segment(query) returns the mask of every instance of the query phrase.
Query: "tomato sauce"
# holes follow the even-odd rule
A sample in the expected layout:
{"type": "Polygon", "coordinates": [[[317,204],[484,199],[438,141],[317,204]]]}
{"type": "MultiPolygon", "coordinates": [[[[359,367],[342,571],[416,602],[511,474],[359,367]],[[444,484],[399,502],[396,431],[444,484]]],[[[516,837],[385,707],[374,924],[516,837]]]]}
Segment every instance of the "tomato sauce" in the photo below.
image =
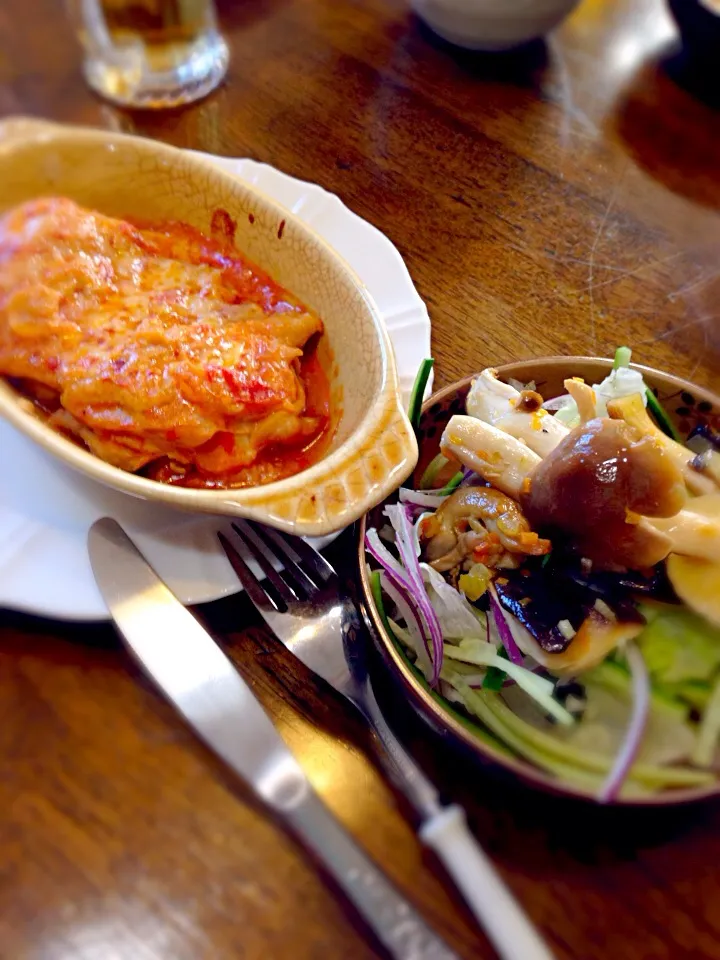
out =
{"type": "Polygon", "coordinates": [[[17,207],[0,218],[0,372],[32,397],[52,425],[113,465],[166,483],[205,488],[243,487],[275,481],[307,468],[327,451],[337,422],[328,375],[332,362],[321,319],[234,247],[236,224],[225,211],[215,211],[209,236],[183,222],[152,223],[115,219],[81,207],[66,198],[43,198],[17,207]]]}

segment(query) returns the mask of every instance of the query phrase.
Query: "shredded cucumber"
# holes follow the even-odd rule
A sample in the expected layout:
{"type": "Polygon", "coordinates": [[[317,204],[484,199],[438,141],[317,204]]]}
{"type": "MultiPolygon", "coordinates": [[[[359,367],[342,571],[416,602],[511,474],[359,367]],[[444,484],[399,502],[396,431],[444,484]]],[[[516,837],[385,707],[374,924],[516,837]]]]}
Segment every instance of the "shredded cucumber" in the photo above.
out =
{"type": "Polygon", "coordinates": [[[414,661],[416,654],[411,635],[407,630],[390,617],[386,617],[388,631],[393,638],[401,643],[409,657],[414,661]]]}
{"type": "Polygon", "coordinates": [[[699,733],[692,756],[693,762],[699,766],[708,767],[712,766],[720,735],[720,680],[714,687],[700,725],[699,733]]]}
{"type": "MultiPolygon", "coordinates": [[[[631,690],[632,686],[629,672],[618,663],[606,660],[582,677],[584,683],[595,683],[615,693],[631,697],[631,690]]],[[[688,710],[687,706],[674,696],[672,692],[660,690],[653,687],[651,691],[651,701],[653,709],[672,715],[680,722],[684,722],[687,718],[688,710]]]]}
{"type": "MultiPolygon", "coordinates": [[[[607,774],[614,758],[578,749],[536,729],[515,715],[505,704],[498,693],[472,690],[461,678],[456,678],[454,685],[463,698],[466,706],[484,722],[494,734],[510,746],[519,754],[542,768],[553,772],[554,767],[575,767],[578,773],[607,774]]],[[[637,762],[630,771],[629,779],[647,789],[661,789],[667,787],[683,787],[702,786],[716,781],[714,775],[707,772],[678,767],[665,767],[637,762]]]]}
{"type": "MultiPolygon", "coordinates": [[[[431,688],[424,676],[408,654],[415,653],[412,649],[408,650],[403,644],[411,644],[411,639],[408,632],[388,618],[385,608],[381,587],[379,571],[373,571],[370,575],[371,590],[377,610],[383,624],[400,655],[414,675],[421,687],[452,717],[496,753],[506,757],[512,755],[512,751],[501,741],[497,740],[493,734],[453,707],[448,700],[431,688]],[[398,635],[394,633],[398,628],[398,635]]],[[[443,668],[440,678],[449,683],[449,676],[443,668]]]]}
{"type": "Polygon", "coordinates": [[[702,714],[706,710],[712,693],[712,687],[707,683],[700,681],[688,681],[664,688],[664,687],[657,688],[657,693],[664,697],[673,698],[675,702],[680,701],[693,707],[702,714]]]}
{"type": "Polygon", "coordinates": [[[572,716],[552,695],[554,685],[551,681],[537,675],[517,664],[501,658],[493,645],[482,641],[463,641],[457,646],[444,644],[444,656],[456,660],[488,667],[493,667],[501,669],[518,684],[521,689],[536,701],[543,710],[563,725],[570,726],[575,722],[572,716]]]}
{"type": "MultiPolygon", "coordinates": [[[[393,640],[397,643],[397,638],[392,628],[385,609],[380,576],[380,571],[373,571],[370,575],[371,590],[377,611],[386,630],[393,640]]],[[[410,647],[412,644],[408,633],[408,640],[410,647]]]]}

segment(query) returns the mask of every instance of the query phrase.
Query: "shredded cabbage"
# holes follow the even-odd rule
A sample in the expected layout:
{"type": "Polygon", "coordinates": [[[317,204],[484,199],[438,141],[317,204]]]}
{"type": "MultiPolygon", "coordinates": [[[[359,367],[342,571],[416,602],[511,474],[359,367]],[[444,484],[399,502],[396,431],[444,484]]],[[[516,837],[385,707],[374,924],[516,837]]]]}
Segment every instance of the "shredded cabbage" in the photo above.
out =
{"type": "MultiPolygon", "coordinates": [[[[607,417],[607,403],[612,400],[639,393],[645,406],[647,406],[647,389],[641,373],[637,370],[624,366],[613,370],[603,381],[593,386],[596,397],[596,416],[607,417]]],[[[571,399],[554,414],[555,418],[570,428],[577,426],[580,422],[577,404],[571,399]]]]}
{"type": "Polygon", "coordinates": [[[580,421],[579,412],[575,400],[571,398],[569,402],[563,406],[554,414],[554,418],[564,424],[571,429],[579,425],[580,421]]]}
{"type": "Polygon", "coordinates": [[[484,614],[474,608],[462,594],[450,585],[440,573],[426,563],[421,563],[420,567],[427,594],[435,612],[445,639],[457,639],[465,637],[484,639],[487,631],[484,614]]]}
{"type": "Polygon", "coordinates": [[[447,494],[437,494],[424,491],[417,491],[408,489],[404,487],[399,490],[399,498],[400,502],[408,504],[414,507],[436,509],[442,505],[447,498],[447,494]]]}
{"type": "Polygon", "coordinates": [[[621,367],[611,372],[602,382],[593,388],[596,395],[596,412],[598,416],[607,416],[607,403],[612,400],[638,393],[642,396],[643,405],[647,406],[646,385],[640,371],[627,367],[621,367]]]}
{"type": "Polygon", "coordinates": [[[433,515],[432,512],[424,511],[414,523],[412,527],[413,537],[413,542],[416,552],[416,556],[419,558],[421,554],[420,537],[420,529],[421,525],[425,519],[433,515]]]}
{"type": "Polygon", "coordinates": [[[710,681],[720,668],[720,630],[698,615],[685,608],[670,606],[659,608],[644,605],[640,610],[649,622],[637,639],[647,666],[653,680],[666,687],[691,681],[710,681]]]}

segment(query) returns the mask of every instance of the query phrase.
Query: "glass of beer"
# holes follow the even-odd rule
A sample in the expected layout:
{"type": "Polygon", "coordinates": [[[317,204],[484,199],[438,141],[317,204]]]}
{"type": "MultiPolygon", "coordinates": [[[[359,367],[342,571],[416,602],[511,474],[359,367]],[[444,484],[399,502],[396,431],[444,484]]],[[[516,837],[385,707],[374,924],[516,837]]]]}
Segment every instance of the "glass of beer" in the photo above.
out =
{"type": "Polygon", "coordinates": [[[213,0],[69,0],[71,13],[75,19],[85,56],[83,68],[86,81],[100,95],[122,106],[148,108],[160,108],[176,106],[196,100],[206,95],[220,83],[226,72],[229,58],[227,44],[219,32],[213,0]]]}

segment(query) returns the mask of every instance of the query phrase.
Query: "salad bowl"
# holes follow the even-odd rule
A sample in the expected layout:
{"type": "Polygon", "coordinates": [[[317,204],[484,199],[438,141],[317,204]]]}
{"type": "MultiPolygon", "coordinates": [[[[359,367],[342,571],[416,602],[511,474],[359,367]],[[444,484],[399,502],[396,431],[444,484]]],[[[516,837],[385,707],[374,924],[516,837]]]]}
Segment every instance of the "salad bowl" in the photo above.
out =
{"type": "MultiPolygon", "coordinates": [[[[367,532],[375,529],[387,540],[389,528],[386,507],[397,502],[397,494],[365,516],[360,523],[357,542],[361,597],[379,654],[390,675],[395,691],[443,742],[492,772],[557,795],[629,806],[682,804],[720,795],[720,778],[714,761],[696,776],[693,772],[657,789],[626,781],[609,792],[603,790],[608,777],[596,770],[592,776],[577,775],[559,751],[557,765],[538,763],[532,749],[493,730],[454,695],[447,684],[434,682],[420,667],[419,660],[395,632],[384,605],[390,605],[396,618],[402,611],[378,588],[378,563],[368,550],[367,532]]],[[[632,364],[667,416],[667,428],[684,440],[699,428],[717,431],[720,426],[720,397],[671,374],[632,364]]],[[[583,379],[587,384],[600,384],[613,369],[613,360],[593,357],[547,357],[506,364],[494,369],[499,380],[538,391],[552,411],[552,400],[566,393],[565,381],[569,378],[583,379]]],[[[478,373],[440,389],[423,404],[416,425],[420,455],[415,475],[407,484],[418,492],[440,450],[441,438],[450,418],[466,413],[466,400],[478,373]]],[[[653,755],[670,752],[675,733],[667,720],[674,708],[662,670],[668,665],[657,661],[656,647],[648,657],[651,709],[660,711],[660,720],[653,714],[642,735],[656,741],[648,747],[653,755]]],[[[612,752],[622,751],[627,730],[632,726],[635,709],[630,701],[621,719],[622,733],[615,731],[615,746],[602,745],[612,752]]],[[[621,672],[618,656],[611,655],[603,668],[614,685],[621,672]]],[[[626,667],[626,689],[615,693],[628,699],[635,690],[626,667]]],[[[685,704],[683,716],[701,720],[695,708],[685,704]]],[[[414,517],[418,516],[423,498],[403,495],[401,500],[416,500],[414,517]]],[[[593,751],[597,743],[580,738],[578,748],[593,751]]],[[[647,759],[638,753],[631,763],[639,762],[647,759]]],[[[608,769],[611,774],[613,757],[608,754],[608,769]]],[[[535,672],[548,674],[534,665],[535,672]]],[[[574,676],[563,677],[572,684],[574,676]]],[[[629,762],[623,774],[628,778],[629,762]]],[[[505,687],[513,683],[506,677],[505,687]]]]}

